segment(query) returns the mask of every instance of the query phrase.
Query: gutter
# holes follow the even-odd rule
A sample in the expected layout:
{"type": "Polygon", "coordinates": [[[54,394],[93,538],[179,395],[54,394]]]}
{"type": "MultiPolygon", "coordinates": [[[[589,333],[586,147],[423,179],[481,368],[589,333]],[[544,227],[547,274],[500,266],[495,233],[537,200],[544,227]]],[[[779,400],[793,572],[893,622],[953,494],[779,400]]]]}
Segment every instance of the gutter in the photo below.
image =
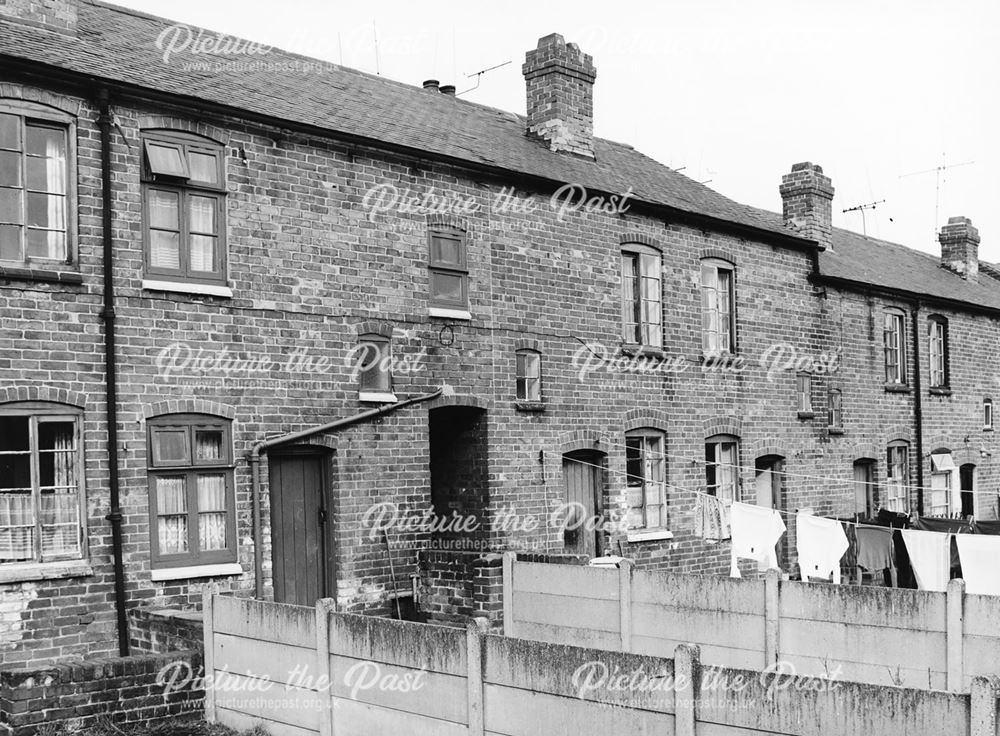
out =
{"type": "Polygon", "coordinates": [[[116,343],[114,298],[111,159],[111,129],[112,123],[108,88],[102,87],[98,92],[101,159],[103,265],[103,306],[100,315],[104,323],[104,346],[106,373],[106,413],[110,500],[110,513],[105,517],[111,524],[115,598],[119,651],[121,657],[129,656],[129,639],[125,592],[122,527],[118,449],[117,384],[117,370],[115,352],[116,343]]]}
{"type": "Polygon", "coordinates": [[[260,462],[262,454],[273,447],[289,444],[315,435],[328,432],[390,413],[407,406],[435,399],[442,395],[451,393],[450,387],[443,386],[434,392],[420,395],[351,416],[335,420],[325,424],[272,438],[256,442],[246,455],[252,471],[252,483],[251,498],[253,521],[255,588],[255,599],[263,599],[264,588],[263,581],[263,558],[261,550],[262,525],[260,511],[260,462]]]}
{"type": "Polygon", "coordinates": [[[879,294],[910,302],[931,304],[975,314],[980,314],[1000,318],[1000,308],[984,306],[971,302],[908,291],[903,289],[879,285],[847,278],[822,274],[818,270],[817,264],[813,274],[809,276],[810,283],[832,286],[866,294],[879,294]]]}
{"type": "MultiPolygon", "coordinates": [[[[270,127],[395,153],[422,160],[431,160],[489,175],[507,183],[513,182],[543,190],[568,183],[539,175],[520,172],[500,166],[473,161],[365,136],[298,122],[188,96],[168,93],[17,57],[0,55],[6,61],[8,70],[16,70],[26,77],[38,79],[40,84],[51,86],[56,79],[73,86],[83,83],[107,85],[123,96],[166,104],[219,116],[232,117],[270,127]]],[[[663,204],[634,199],[635,209],[669,221],[680,222],[737,236],[751,237],[773,244],[793,249],[813,251],[818,247],[817,242],[792,233],[785,233],[686,210],[663,204]]],[[[588,188],[588,193],[619,197],[622,192],[607,192],[588,188]]]]}

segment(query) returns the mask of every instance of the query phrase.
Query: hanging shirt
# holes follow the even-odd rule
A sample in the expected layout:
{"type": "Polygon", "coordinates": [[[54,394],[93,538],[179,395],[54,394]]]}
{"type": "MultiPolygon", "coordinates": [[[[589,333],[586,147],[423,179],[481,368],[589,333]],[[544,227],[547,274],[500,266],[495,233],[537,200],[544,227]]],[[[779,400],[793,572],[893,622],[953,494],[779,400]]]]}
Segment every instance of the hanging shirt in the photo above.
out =
{"type": "Polygon", "coordinates": [[[741,577],[737,564],[737,558],[749,558],[757,561],[759,570],[777,568],[776,544],[786,529],[785,525],[777,511],[764,507],[734,502],[731,508],[731,528],[732,540],[731,563],[731,577],[741,577]]]}
{"type": "Polygon", "coordinates": [[[893,567],[892,551],[893,547],[893,533],[891,528],[859,525],[855,530],[858,548],[857,555],[857,565],[869,571],[878,571],[893,567]]]}
{"type": "Polygon", "coordinates": [[[903,529],[902,535],[919,590],[945,592],[950,576],[950,535],[945,533],[903,529]]]}
{"type": "Polygon", "coordinates": [[[731,537],[730,526],[730,504],[715,496],[699,493],[696,498],[695,517],[695,535],[704,539],[709,542],[717,542],[731,537]]]}
{"type": "Polygon", "coordinates": [[[955,539],[960,557],[967,593],[978,595],[1000,595],[1000,568],[997,563],[1000,559],[1000,536],[990,535],[958,535],[955,539]]]}
{"type": "Polygon", "coordinates": [[[840,562],[849,545],[848,539],[840,522],[800,512],[796,517],[796,547],[802,580],[807,582],[810,577],[827,579],[832,575],[834,584],[840,584],[841,578],[840,562]]]}

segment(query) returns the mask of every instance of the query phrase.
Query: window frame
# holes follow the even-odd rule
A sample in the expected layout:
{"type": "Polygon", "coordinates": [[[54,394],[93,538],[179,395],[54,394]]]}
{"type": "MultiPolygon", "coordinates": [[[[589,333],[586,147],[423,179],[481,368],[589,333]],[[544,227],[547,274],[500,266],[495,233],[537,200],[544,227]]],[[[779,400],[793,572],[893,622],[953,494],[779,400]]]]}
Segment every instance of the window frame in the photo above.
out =
{"type": "Polygon", "coordinates": [[[643,427],[625,431],[626,473],[626,494],[630,488],[641,487],[641,504],[637,506],[628,503],[626,519],[630,518],[632,509],[641,509],[642,526],[628,526],[628,532],[660,531],[669,529],[669,511],[667,491],[667,480],[666,433],[662,430],[652,427],[643,427]],[[641,483],[634,483],[635,475],[628,472],[630,447],[630,440],[639,440],[639,458],[642,468],[641,483]],[[659,523],[650,523],[648,506],[660,506],[659,523]],[[651,470],[657,462],[662,477],[660,481],[650,480],[651,470]],[[652,491],[659,495],[659,503],[649,503],[650,487],[659,485],[652,491]],[[648,440],[655,440],[659,450],[650,451],[647,446],[648,440]]]}
{"type": "Polygon", "coordinates": [[[0,561],[0,571],[71,561],[85,561],[89,559],[87,505],[83,423],[84,415],[80,408],[69,405],[36,401],[21,401],[0,404],[0,417],[27,417],[29,424],[29,469],[32,488],[32,502],[35,520],[34,544],[32,560],[0,561]],[[45,557],[41,549],[41,487],[39,474],[38,419],[44,417],[43,422],[73,421],[74,433],[78,510],[79,514],[79,555],[56,555],[45,557]]]}
{"type": "Polygon", "coordinates": [[[952,518],[952,511],[955,499],[953,495],[954,491],[954,476],[958,468],[954,461],[953,455],[950,449],[940,448],[931,452],[930,497],[928,505],[927,516],[935,516],[939,518],[952,518]],[[941,506],[934,503],[934,493],[944,493],[944,513],[939,515],[934,512],[941,506]],[[946,456],[951,467],[944,470],[939,470],[937,457],[946,456]],[[943,487],[939,488],[935,486],[935,481],[944,480],[943,487]]]}
{"type": "Polygon", "coordinates": [[[797,413],[800,418],[812,418],[815,414],[812,398],[812,389],[813,377],[811,373],[805,372],[800,372],[796,374],[796,391],[797,413]]]}
{"type": "Polygon", "coordinates": [[[523,402],[542,402],[542,356],[540,351],[532,348],[523,348],[515,351],[515,400],[523,402]],[[534,375],[527,375],[527,357],[533,358],[536,370],[534,375]],[[536,391],[534,396],[529,395],[527,389],[527,381],[532,379],[536,381],[536,391]],[[524,395],[522,395],[522,382],[524,390],[524,395]]]}
{"type": "Polygon", "coordinates": [[[226,151],[223,145],[197,135],[167,130],[145,130],[141,132],[142,150],[141,199],[144,274],[148,279],[187,282],[199,284],[226,285],[228,269],[226,151]],[[177,196],[178,269],[152,265],[152,231],[150,214],[151,192],[161,192],[177,196]],[[151,169],[147,151],[150,143],[173,148],[182,152],[187,176],[154,173],[151,169]],[[190,267],[191,235],[213,235],[216,239],[215,259],[212,271],[193,271],[190,267]],[[215,233],[192,232],[190,228],[189,203],[194,196],[213,200],[215,233]],[[193,153],[213,156],[216,161],[216,184],[191,178],[189,156],[193,153]]]}
{"type": "Polygon", "coordinates": [[[232,420],[205,414],[182,413],[161,415],[148,419],[146,428],[148,507],[150,550],[150,565],[152,570],[204,566],[238,562],[238,534],[234,474],[235,466],[232,437],[232,420]],[[185,492],[187,503],[187,517],[188,551],[180,553],[162,553],[159,548],[159,533],[156,477],[184,475],[185,492]],[[201,551],[198,545],[199,523],[196,477],[206,471],[217,471],[225,475],[226,523],[227,546],[224,550],[201,551]],[[190,462],[186,464],[154,464],[154,435],[157,428],[184,429],[189,444],[187,450],[190,462]],[[225,456],[218,462],[198,462],[196,458],[195,432],[200,429],[223,432],[222,447],[225,456]]]}
{"type": "Polygon", "coordinates": [[[906,322],[904,314],[900,309],[885,309],[883,316],[883,337],[885,382],[887,386],[908,387],[908,380],[906,340],[906,322]],[[889,334],[895,335],[894,345],[889,344],[889,334]],[[890,366],[895,367],[896,373],[894,377],[890,375],[890,366]],[[890,363],[890,355],[895,355],[896,362],[890,363]],[[889,320],[897,329],[890,329],[889,320]]]}
{"type": "Polygon", "coordinates": [[[910,503],[909,480],[911,471],[910,464],[910,442],[903,440],[895,440],[888,443],[886,454],[887,461],[886,468],[886,490],[884,502],[886,510],[904,513],[909,513],[910,503]],[[902,478],[896,478],[895,468],[899,466],[894,460],[894,456],[902,456],[902,478]],[[894,508],[895,501],[901,501],[902,508],[894,508]],[[903,495],[895,494],[893,490],[900,490],[903,495]]]}
{"type": "Polygon", "coordinates": [[[428,259],[427,263],[428,275],[428,305],[433,308],[469,311],[469,285],[468,240],[466,231],[456,226],[434,225],[427,228],[427,237],[428,259]],[[438,298],[434,292],[434,278],[437,274],[461,278],[461,297],[457,299],[438,298]],[[458,263],[454,263],[435,257],[435,239],[452,240],[457,243],[458,263]]]}
{"type": "Polygon", "coordinates": [[[358,388],[359,394],[374,394],[387,395],[393,393],[393,378],[391,368],[391,338],[377,333],[367,333],[359,336],[358,345],[364,349],[367,356],[367,346],[373,346],[378,350],[379,356],[378,362],[374,365],[359,371],[358,380],[358,388]],[[368,379],[373,375],[380,377],[373,382],[368,379]],[[383,372],[380,367],[384,362],[387,367],[383,372]]]}
{"type": "Polygon", "coordinates": [[[988,397],[983,399],[983,431],[994,431],[994,403],[992,398],[988,397]]]}
{"type": "Polygon", "coordinates": [[[829,387],[827,393],[827,427],[832,431],[843,431],[843,390],[838,387],[829,387]]]}
{"type": "MultiPolygon", "coordinates": [[[[628,346],[662,349],[664,324],[663,315],[664,302],[663,295],[663,256],[659,250],[650,246],[638,243],[623,243],[620,250],[621,300],[622,340],[628,346]],[[657,321],[649,321],[645,305],[652,300],[644,299],[642,287],[645,279],[653,280],[657,282],[655,309],[657,321]],[[644,263],[649,263],[649,259],[654,259],[656,272],[654,276],[644,273],[644,263]],[[628,300],[626,294],[626,282],[632,282],[632,300],[628,300]],[[635,273],[628,273],[626,265],[634,261],[635,265],[635,273]],[[630,335],[630,325],[633,329],[630,335]]],[[[650,307],[649,312],[655,311],[650,307]]]]}
{"type": "Polygon", "coordinates": [[[928,366],[929,388],[934,389],[946,390],[950,388],[949,324],[947,318],[940,315],[931,315],[928,319],[928,366]],[[939,331],[940,335],[935,335],[935,331],[939,331]]]}
{"type": "Polygon", "coordinates": [[[705,438],[705,453],[706,493],[726,501],[736,502],[741,500],[740,463],[740,440],[738,436],[729,434],[717,434],[705,438]],[[732,473],[731,482],[724,486],[719,475],[718,468],[730,464],[732,473]],[[733,463],[723,463],[721,456],[725,445],[733,445],[733,463]],[[719,496],[719,489],[729,488],[730,493],[719,496]]]}
{"type": "Polygon", "coordinates": [[[736,307],[736,264],[721,258],[711,257],[701,259],[700,264],[699,291],[700,289],[702,323],[701,328],[703,357],[715,357],[733,355],[738,352],[738,341],[736,307]],[[722,290],[719,285],[719,274],[723,272],[728,274],[728,288],[724,291],[728,302],[728,311],[724,312],[719,308],[718,295],[722,290]],[[710,329],[713,315],[719,326],[717,330],[710,329]],[[722,346],[722,338],[724,334],[728,336],[728,346],[722,346]],[[712,293],[716,296],[714,309],[710,303],[712,293]],[[711,343],[714,336],[719,344],[715,349],[711,343]],[[727,327],[727,332],[722,330],[723,321],[727,327]],[[709,275],[714,282],[706,283],[709,275]]]}
{"type": "Polygon", "coordinates": [[[64,270],[69,267],[75,270],[79,267],[77,261],[78,246],[77,125],[75,116],[55,108],[25,100],[0,97],[0,112],[21,118],[20,126],[21,144],[21,179],[19,187],[8,187],[22,192],[21,250],[24,257],[20,260],[0,260],[0,269],[64,270]],[[66,255],[64,259],[33,258],[28,256],[27,249],[27,171],[26,161],[27,153],[25,129],[29,121],[36,123],[41,127],[58,128],[65,133],[66,151],[65,231],[66,255]]]}

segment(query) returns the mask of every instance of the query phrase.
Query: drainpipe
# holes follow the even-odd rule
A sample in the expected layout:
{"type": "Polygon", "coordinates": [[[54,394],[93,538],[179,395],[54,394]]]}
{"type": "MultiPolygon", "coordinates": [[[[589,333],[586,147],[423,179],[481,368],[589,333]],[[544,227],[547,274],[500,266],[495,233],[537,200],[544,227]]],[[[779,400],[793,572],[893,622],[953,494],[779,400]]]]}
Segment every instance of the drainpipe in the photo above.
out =
{"type": "Polygon", "coordinates": [[[110,498],[110,512],[105,518],[111,523],[114,577],[119,653],[121,657],[129,656],[129,639],[125,593],[122,529],[122,514],[120,504],[120,487],[118,461],[117,405],[118,401],[116,377],[113,260],[111,156],[111,131],[112,121],[108,90],[103,87],[99,92],[99,124],[101,147],[102,220],[103,256],[103,307],[101,314],[104,324],[104,342],[106,373],[106,413],[110,498]]]}
{"type": "Polygon", "coordinates": [[[431,400],[451,391],[450,387],[441,386],[436,392],[420,395],[321,425],[255,443],[247,455],[252,471],[252,486],[251,497],[253,520],[254,546],[255,599],[263,599],[263,558],[261,549],[262,527],[259,498],[260,492],[260,465],[261,455],[268,449],[354,424],[386,414],[407,406],[431,400]]]}
{"type": "Polygon", "coordinates": [[[920,308],[920,302],[916,301],[912,313],[912,327],[914,339],[914,389],[915,393],[914,410],[914,417],[916,434],[917,476],[918,491],[917,496],[917,509],[919,517],[924,515],[924,471],[922,397],[920,366],[920,342],[919,321],[918,317],[920,308]]]}

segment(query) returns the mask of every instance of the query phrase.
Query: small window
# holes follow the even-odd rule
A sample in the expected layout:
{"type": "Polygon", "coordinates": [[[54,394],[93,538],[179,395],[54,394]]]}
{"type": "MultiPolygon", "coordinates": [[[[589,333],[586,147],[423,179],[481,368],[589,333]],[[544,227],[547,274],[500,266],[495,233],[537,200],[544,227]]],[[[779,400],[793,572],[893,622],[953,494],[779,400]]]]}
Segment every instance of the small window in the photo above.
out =
{"type": "Polygon", "coordinates": [[[517,400],[533,402],[541,402],[541,356],[539,352],[525,349],[516,351],[516,396],[517,400]]]}
{"type": "Polygon", "coordinates": [[[233,562],[237,560],[235,501],[233,482],[232,444],[230,422],[216,417],[200,415],[169,415],[148,420],[148,455],[150,461],[147,469],[151,533],[152,565],[154,569],[233,562]]]}
{"type": "Polygon", "coordinates": [[[225,191],[223,183],[223,147],[194,136],[164,132],[144,134],[143,201],[146,274],[154,277],[209,283],[224,283],[226,262],[225,227],[225,191]]]}
{"type": "Polygon", "coordinates": [[[391,355],[391,347],[389,338],[376,334],[361,335],[358,349],[359,357],[356,364],[359,371],[359,390],[361,400],[382,401],[395,401],[395,397],[392,392],[391,355]]]}
{"type": "Polygon", "coordinates": [[[704,259],[701,263],[703,352],[707,355],[712,356],[734,353],[736,349],[735,294],[734,286],[735,270],[731,263],[717,259],[704,259]]]}
{"type": "Polygon", "coordinates": [[[928,352],[930,383],[930,388],[947,388],[949,384],[948,325],[946,318],[938,316],[932,316],[928,321],[928,330],[929,348],[928,352]]]}
{"type": "Polygon", "coordinates": [[[666,479],[665,440],[664,433],[654,429],[640,429],[626,433],[626,482],[628,497],[628,514],[627,521],[629,529],[661,529],[667,527],[665,483],[666,479]]]}
{"type": "Polygon", "coordinates": [[[983,402],[983,424],[984,430],[992,431],[994,429],[993,414],[993,402],[991,398],[986,398],[983,402]]]}
{"type": "Polygon", "coordinates": [[[72,262],[71,243],[74,203],[71,193],[73,172],[71,127],[67,116],[56,115],[56,120],[45,119],[50,113],[43,107],[19,101],[0,101],[0,263],[17,266],[53,265],[72,262]]]}
{"type": "Polygon", "coordinates": [[[797,405],[797,410],[800,415],[813,415],[812,392],[812,378],[811,374],[805,373],[799,373],[796,377],[797,405]]]}
{"type": "Polygon", "coordinates": [[[884,315],[884,330],[885,380],[888,385],[906,385],[907,381],[906,371],[905,326],[903,313],[895,311],[887,311],[884,315]]]}
{"type": "Polygon", "coordinates": [[[705,447],[706,471],[706,487],[707,493],[728,502],[739,501],[738,484],[739,475],[738,470],[738,438],[728,435],[717,435],[707,439],[705,447]]]}
{"type": "Polygon", "coordinates": [[[83,558],[84,553],[84,501],[82,448],[79,413],[65,406],[29,403],[0,405],[0,564],[43,562],[83,558]]]}
{"type": "Polygon", "coordinates": [[[429,232],[429,253],[430,305],[434,307],[465,310],[469,308],[468,286],[469,276],[466,233],[456,228],[431,228],[429,232]]]}
{"type": "Polygon", "coordinates": [[[833,388],[828,391],[828,412],[828,427],[832,430],[842,430],[843,426],[843,421],[842,402],[843,398],[841,389],[833,388]]]}
{"type": "Polygon", "coordinates": [[[957,512],[961,509],[953,504],[958,498],[952,499],[953,477],[957,469],[950,451],[942,448],[933,451],[931,455],[932,464],[931,483],[931,490],[928,515],[940,517],[950,517],[953,511],[957,512]]]}
{"type": "Polygon", "coordinates": [[[886,510],[905,513],[909,510],[909,444],[903,441],[893,441],[887,448],[886,510]]]}
{"type": "Polygon", "coordinates": [[[662,347],[662,314],[661,255],[655,249],[639,245],[627,245],[623,250],[622,256],[623,310],[623,339],[626,344],[655,347],[662,347]]]}

